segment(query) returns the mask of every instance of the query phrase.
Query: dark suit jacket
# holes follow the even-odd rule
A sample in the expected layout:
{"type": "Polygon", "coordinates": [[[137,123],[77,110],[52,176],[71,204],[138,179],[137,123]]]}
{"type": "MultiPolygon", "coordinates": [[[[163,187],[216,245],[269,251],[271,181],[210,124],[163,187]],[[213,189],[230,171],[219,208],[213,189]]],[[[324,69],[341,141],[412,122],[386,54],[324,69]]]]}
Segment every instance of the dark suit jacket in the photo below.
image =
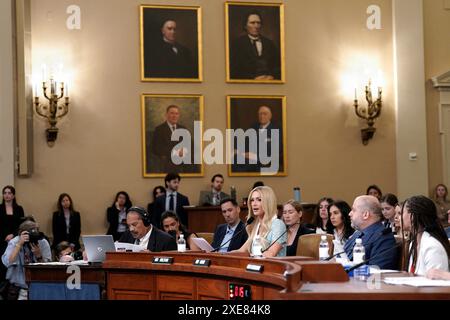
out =
{"type": "Polygon", "coordinates": [[[75,245],[75,250],[80,249],[80,244],[79,240],[81,232],[81,220],[79,212],[71,212],[70,218],[70,222],[69,233],[66,232],[66,224],[64,214],[65,213],[57,211],[53,213],[52,225],[53,235],[53,248],[57,245],[62,241],[67,241],[75,245]]]}
{"type": "MultiPolygon", "coordinates": [[[[153,227],[148,243],[147,249],[153,252],[160,252],[164,251],[177,250],[177,245],[175,239],[167,233],[162,231],[155,227],[153,227]]],[[[134,238],[128,229],[120,238],[119,242],[132,243],[136,242],[134,238]]]]}
{"type": "MultiPolygon", "coordinates": [[[[193,154],[194,150],[194,143],[193,136],[191,136],[191,149],[189,152],[190,160],[191,164],[187,164],[177,165],[172,162],[171,155],[173,148],[182,141],[171,141],[172,132],[166,121],[155,128],[154,132],[149,132],[147,138],[147,150],[150,151],[147,155],[147,167],[150,172],[162,173],[177,172],[179,173],[184,172],[192,173],[199,169],[199,165],[193,164],[194,160],[193,154]]],[[[183,125],[177,124],[176,129],[187,129],[183,125]]]]}
{"type": "MultiPolygon", "coordinates": [[[[161,196],[156,198],[153,212],[151,216],[151,220],[153,225],[161,228],[161,216],[164,211],[166,211],[166,196],[161,196]]],[[[184,226],[188,227],[188,218],[187,213],[183,207],[184,206],[190,206],[189,200],[187,197],[178,192],[177,191],[176,202],[176,206],[175,210],[181,221],[184,226]]]]}
{"type": "MultiPolygon", "coordinates": [[[[260,150],[259,146],[260,142],[260,133],[262,139],[265,139],[266,150],[263,154],[271,159],[275,161],[275,160],[271,153],[272,143],[274,143],[274,135],[272,130],[277,129],[278,131],[278,171],[284,171],[283,146],[283,140],[282,129],[272,121],[267,127],[266,131],[262,130],[260,132],[260,127],[259,123],[253,124],[251,128],[256,130],[256,135],[257,137],[255,149],[258,157],[257,164],[250,164],[248,159],[245,164],[238,164],[237,156],[234,157],[234,163],[232,166],[233,172],[261,172],[261,168],[272,168],[277,169],[270,161],[268,164],[262,164],[260,161],[260,150]]],[[[250,147],[249,142],[246,138],[245,150],[238,150],[238,152],[250,152],[250,147]]],[[[235,139],[235,146],[238,145],[235,139]]]]}
{"type": "Polygon", "coordinates": [[[156,78],[199,78],[198,69],[198,60],[193,58],[190,50],[186,47],[178,43],[170,44],[162,40],[155,43],[150,43],[150,46],[146,44],[145,47],[145,77],[156,78]],[[177,53],[173,50],[173,46],[177,49],[177,53]]]}
{"type": "Polygon", "coordinates": [[[315,233],[315,229],[309,229],[305,224],[301,224],[297,231],[296,237],[295,238],[293,242],[290,246],[286,246],[286,250],[287,256],[296,256],[296,252],[297,250],[299,237],[306,234],[311,234],[315,233]]]}
{"type": "MultiPolygon", "coordinates": [[[[240,249],[245,242],[246,242],[248,238],[248,234],[244,229],[246,225],[241,221],[240,221],[234,232],[232,240],[228,243],[228,247],[227,251],[230,251],[240,249]],[[234,236],[239,232],[240,232],[235,238],[234,236]],[[242,232],[239,231],[243,230],[242,232]]],[[[227,229],[227,223],[217,226],[215,231],[213,240],[212,245],[213,248],[218,248],[221,244],[225,236],[227,229]]]]}
{"type": "Polygon", "coordinates": [[[107,220],[109,224],[109,227],[107,233],[109,235],[113,235],[114,242],[120,238],[119,232],[118,234],[117,230],[119,225],[119,221],[118,220],[120,211],[115,207],[117,206],[112,206],[107,209],[107,220]]]}
{"type": "Polygon", "coordinates": [[[254,46],[251,41],[248,35],[243,35],[236,40],[230,47],[230,75],[231,79],[253,79],[258,76],[263,75],[272,75],[277,80],[281,80],[281,63],[279,50],[275,45],[272,40],[262,36],[260,37],[262,45],[262,55],[258,56],[254,46]]]}
{"type": "Polygon", "coordinates": [[[21,223],[24,216],[24,212],[23,208],[19,205],[13,206],[13,213],[12,218],[9,219],[6,212],[6,207],[3,202],[0,206],[0,242],[4,242],[5,237],[9,234],[17,235],[18,228],[21,223]]]}
{"type": "MultiPolygon", "coordinates": [[[[213,192],[211,191],[201,191],[200,195],[199,204],[200,206],[207,205],[213,205],[213,192]]],[[[226,198],[230,198],[231,197],[227,194],[221,191],[219,197],[220,195],[220,200],[222,200],[226,198]]]]}

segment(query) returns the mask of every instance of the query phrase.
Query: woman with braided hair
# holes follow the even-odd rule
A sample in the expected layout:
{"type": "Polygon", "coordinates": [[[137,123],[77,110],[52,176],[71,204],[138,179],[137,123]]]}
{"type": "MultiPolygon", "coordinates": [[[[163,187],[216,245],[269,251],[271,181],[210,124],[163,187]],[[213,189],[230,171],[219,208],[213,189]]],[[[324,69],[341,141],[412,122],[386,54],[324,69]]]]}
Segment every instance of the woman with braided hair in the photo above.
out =
{"type": "Polygon", "coordinates": [[[449,271],[449,267],[450,245],[443,227],[439,221],[436,206],[432,200],[424,196],[413,196],[405,201],[402,210],[401,221],[403,231],[410,231],[409,244],[409,249],[407,257],[408,272],[423,276],[431,269],[437,269],[449,271]]]}

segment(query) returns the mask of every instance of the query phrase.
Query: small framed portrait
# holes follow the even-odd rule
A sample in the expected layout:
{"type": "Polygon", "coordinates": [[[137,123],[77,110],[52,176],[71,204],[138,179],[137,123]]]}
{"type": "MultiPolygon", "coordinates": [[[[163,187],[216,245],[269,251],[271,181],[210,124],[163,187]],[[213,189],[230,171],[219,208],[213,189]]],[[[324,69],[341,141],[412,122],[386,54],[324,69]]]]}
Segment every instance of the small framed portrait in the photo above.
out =
{"type": "Polygon", "coordinates": [[[226,66],[227,82],[250,83],[285,83],[284,38],[284,4],[263,3],[225,2],[225,9],[226,33],[226,66]]]}
{"type": "Polygon", "coordinates": [[[201,8],[196,6],[174,6],[140,5],[140,44],[141,66],[141,81],[150,81],[189,82],[198,82],[202,81],[202,49],[201,8]]]}
{"type": "Polygon", "coordinates": [[[143,177],[162,177],[171,172],[180,174],[182,176],[203,176],[202,153],[202,144],[203,100],[203,96],[199,95],[170,95],[142,94],[141,99],[142,121],[142,138],[143,172],[143,177]]]}
{"type": "Polygon", "coordinates": [[[286,96],[227,96],[227,122],[229,147],[228,152],[229,158],[228,160],[229,176],[287,176],[286,135],[286,96]]]}

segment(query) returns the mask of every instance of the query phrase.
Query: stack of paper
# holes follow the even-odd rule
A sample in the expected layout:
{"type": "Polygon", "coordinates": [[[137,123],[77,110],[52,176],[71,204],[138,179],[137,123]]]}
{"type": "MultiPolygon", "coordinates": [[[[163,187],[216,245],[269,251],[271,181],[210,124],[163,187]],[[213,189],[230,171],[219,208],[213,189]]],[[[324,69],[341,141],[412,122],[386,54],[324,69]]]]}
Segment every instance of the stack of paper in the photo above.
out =
{"type": "Polygon", "coordinates": [[[449,286],[450,288],[450,280],[433,280],[423,277],[388,277],[384,279],[384,282],[388,284],[399,285],[407,285],[417,287],[445,287],[449,286]]]}
{"type": "Polygon", "coordinates": [[[138,245],[128,243],[118,242],[114,242],[116,251],[127,251],[136,252],[140,252],[143,250],[145,250],[146,249],[138,245]]]}

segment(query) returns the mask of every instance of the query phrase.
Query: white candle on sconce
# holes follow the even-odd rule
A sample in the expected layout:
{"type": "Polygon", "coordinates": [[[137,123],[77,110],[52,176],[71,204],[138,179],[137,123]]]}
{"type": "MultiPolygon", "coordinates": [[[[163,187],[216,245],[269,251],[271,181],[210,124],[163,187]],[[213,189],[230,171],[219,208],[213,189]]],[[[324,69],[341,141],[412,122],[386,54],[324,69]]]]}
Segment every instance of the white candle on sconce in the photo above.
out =
{"type": "Polygon", "coordinates": [[[65,96],[68,97],[69,97],[69,84],[66,80],[65,85],[65,96]]]}
{"type": "Polygon", "coordinates": [[[354,100],[357,100],[357,90],[355,87],[354,92],[354,100]]]}

